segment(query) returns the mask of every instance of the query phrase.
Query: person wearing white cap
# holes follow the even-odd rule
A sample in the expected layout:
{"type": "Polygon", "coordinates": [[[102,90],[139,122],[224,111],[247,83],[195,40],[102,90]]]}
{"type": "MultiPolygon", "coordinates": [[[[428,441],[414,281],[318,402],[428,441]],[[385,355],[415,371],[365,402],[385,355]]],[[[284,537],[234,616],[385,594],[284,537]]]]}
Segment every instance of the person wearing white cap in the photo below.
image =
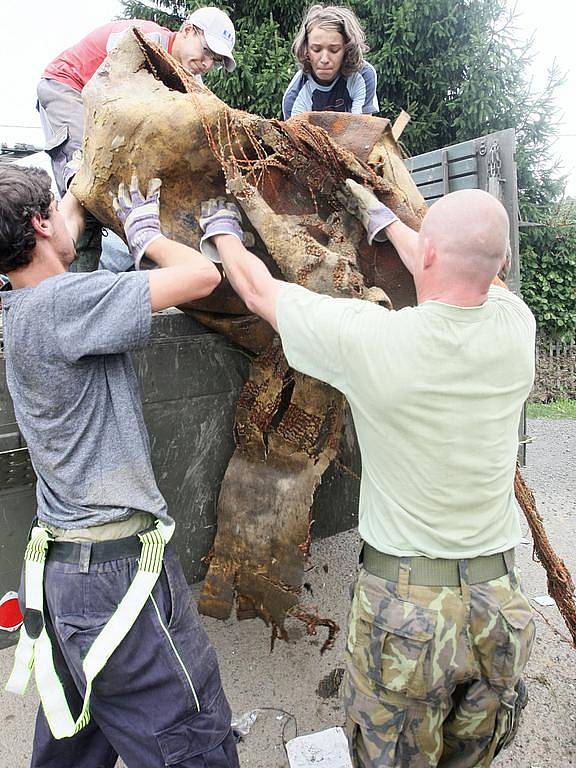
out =
{"type": "MultiPolygon", "coordinates": [[[[216,54],[216,58],[228,72],[232,72],[236,67],[236,63],[232,53],[235,42],[235,30],[232,22],[226,13],[215,7],[205,7],[196,10],[191,14],[181,28],[180,32],[183,36],[189,24],[198,32],[202,33],[199,37],[204,38],[204,50],[209,54],[216,54]]],[[[212,55],[212,61],[215,62],[215,57],[212,55]]],[[[182,62],[185,67],[186,63],[182,62]]]]}
{"type": "Polygon", "coordinates": [[[191,74],[200,79],[202,74],[215,67],[224,67],[229,73],[235,69],[236,63],[232,52],[235,42],[234,24],[226,13],[216,7],[204,7],[196,10],[186,19],[178,31],[172,31],[151,21],[135,19],[123,19],[98,27],[77,43],[60,54],[46,67],[38,87],[38,106],[46,140],[46,150],[51,158],[56,183],[60,194],[64,194],[71,180],[72,170],[66,168],[75,150],[81,147],[83,133],[83,108],[81,92],[112,49],[116,47],[129,28],[137,27],[149,38],[163,47],[191,74]]]}
{"type": "MultiPolygon", "coordinates": [[[[82,145],[84,122],[82,91],[111,50],[115,48],[126,32],[133,27],[140,29],[147,37],[163,47],[192,75],[201,82],[201,76],[210,69],[221,67],[231,73],[236,67],[233,51],[235,40],[234,24],[226,13],[215,7],[204,7],[196,10],[185,20],[178,31],[172,31],[151,21],[136,19],[123,19],[98,27],[77,43],[60,54],[46,67],[37,89],[37,106],[45,136],[45,150],[50,156],[54,178],[61,198],[65,193],[75,172],[72,156],[82,145]]],[[[123,241],[110,231],[103,241],[101,267],[123,272],[132,262],[123,241]]]]}

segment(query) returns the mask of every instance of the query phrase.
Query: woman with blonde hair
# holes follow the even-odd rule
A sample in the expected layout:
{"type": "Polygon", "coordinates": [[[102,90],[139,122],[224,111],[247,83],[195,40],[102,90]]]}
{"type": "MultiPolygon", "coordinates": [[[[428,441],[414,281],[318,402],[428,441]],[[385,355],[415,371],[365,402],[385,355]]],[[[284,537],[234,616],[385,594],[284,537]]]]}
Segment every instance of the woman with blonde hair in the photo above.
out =
{"type": "Polygon", "coordinates": [[[332,111],[371,114],[379,110],[376,93],[376,73],[373,66],[364,60],[363,54],[368,50],[365,40],[365,35],[355,14],[347,7],[316,4],[309,8],[293,43],[292,51],[300,66],[285,92],[283,99],[283,113],[285,119],[306,111],[332,111]]]}

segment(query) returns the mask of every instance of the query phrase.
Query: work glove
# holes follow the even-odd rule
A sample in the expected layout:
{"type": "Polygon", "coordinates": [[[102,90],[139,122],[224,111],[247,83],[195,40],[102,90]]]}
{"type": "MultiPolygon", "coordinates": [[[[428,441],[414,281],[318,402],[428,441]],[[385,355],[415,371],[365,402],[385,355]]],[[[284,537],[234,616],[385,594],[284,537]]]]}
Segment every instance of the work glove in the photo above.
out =
{"type": "Polygon", "coordinates": [[[387,240],[386,227],[398,220],[397,216],[385,205],[379,201],[371,191],[355,181],[349,178],[345,183],[352,199],[348,201],[353,204],[345,206],[360,219],[367,233],[367,239],[370,246],[374,242],[382,242],[387,240]]]}
{"type": "Polygon", "coordinates": [[[124,183],[120,183],[117,196],[113,200],[113,208],[123,225],[130,254],[138,271],[140,263],[145,252],[151,243],[164,236],[161,231],[159,217],[159,198],[161,182],[160,178],[154,178],[149,181],[146,199],[143,197],[139,189],[138,177],[134,174],[131,180],[129,193],[124,183]]]}
{"type": "Polygon", "coordinates": [[[206,200],[201,203],[201,216],[198,223],[204,233],[199,245],[201,253],[215,263],[222,263],[216,246],[210,239],[216,235],[221,234],[235,235],[243,244],[247,244],[247,235],[241,227],[242,217],[239,209],[235,203],[228,201],[222,197],[206,200]]]}
{"type": "Polygon", "coordinates": [[[62,176],[66,191],[67,190],[72,180],[78,171],[83,161],[83,155],[82,150],[76,149],[73,153],[72,158],[65,164],[62,176]]]}

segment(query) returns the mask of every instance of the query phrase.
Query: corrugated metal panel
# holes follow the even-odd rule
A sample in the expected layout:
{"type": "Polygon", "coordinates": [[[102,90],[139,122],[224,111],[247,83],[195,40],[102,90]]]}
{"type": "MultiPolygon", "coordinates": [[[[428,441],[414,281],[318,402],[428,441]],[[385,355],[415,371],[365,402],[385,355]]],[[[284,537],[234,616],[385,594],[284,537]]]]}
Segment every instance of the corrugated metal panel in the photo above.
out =
{"type": "Polygon", "coordinates": [[[429,184],[419,184],[418,186],[421,193],[429,205],[449,192],[459,191],[465,189],[478,189],[478,176],[474,174],[454,178],[449,176],[448,185],[446,189],[446,182],[440,181],[429,184]]]}
{"type": "Polygon", "coordinates": [[[520,279],[517,180],[515,157],[515,129],[508,129],[419,155],[406,160],[406,165],[425,200],[430,205],[447,193],[463,189],[481,189],[489,191],[499,199],[507,210],[510,222],[510,241],[512,253],[512,262],[507,282],[511,290],[520,295],[520,279]],[[498,167],[493,167],[496,156],[498,167]]]}
{"type": "Polygon", "coordinates": [[[480,185],[478,173],[478,162],[475,142],[471,140],[463,143],[436,150],[408,159],[405,163],[411,172],[414,180],[425,200],[430,205],[447,193],[464,189],[477,189],[480,185]]]}
{"type": "Polygon", "coordinates": [[[415,171],[436,166],[441,163],[442,153],[446,150],[449,162],[454,162],[466,158],[475,158],[476,154],[475,145],[475,140],[470,140],[461,143],[438,149],[409,158],[406,162],[406,164],[410,171],[415,171]]]}
{"type": "MultiPolygon", "coordinates": [[[[425,184],[429,184],[443,180],[442,166],[437,163],[422,169],[413,169],[411,174],[414,181],[420,187],[425,184]]],[[[451,160],[449,168],[451,178],[457,178],[477,173],[477,165],[476,156],[452,161],[451,160]]]]}

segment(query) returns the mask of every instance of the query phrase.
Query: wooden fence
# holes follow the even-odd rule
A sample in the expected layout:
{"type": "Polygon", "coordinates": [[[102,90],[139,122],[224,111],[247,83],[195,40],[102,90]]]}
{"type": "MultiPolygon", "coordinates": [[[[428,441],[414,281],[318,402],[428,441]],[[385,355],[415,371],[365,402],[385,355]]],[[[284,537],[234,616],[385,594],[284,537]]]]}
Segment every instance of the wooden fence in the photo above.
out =
{"type": "Polygon", "coordinates": [[[544,336],[538,336],[536,346],[536,379],[530,398],[531,402],[548,402],[552,400],[564,398],[576,399],[576,343],[568,344],[563,342],[552,340],[544,336]]]}

